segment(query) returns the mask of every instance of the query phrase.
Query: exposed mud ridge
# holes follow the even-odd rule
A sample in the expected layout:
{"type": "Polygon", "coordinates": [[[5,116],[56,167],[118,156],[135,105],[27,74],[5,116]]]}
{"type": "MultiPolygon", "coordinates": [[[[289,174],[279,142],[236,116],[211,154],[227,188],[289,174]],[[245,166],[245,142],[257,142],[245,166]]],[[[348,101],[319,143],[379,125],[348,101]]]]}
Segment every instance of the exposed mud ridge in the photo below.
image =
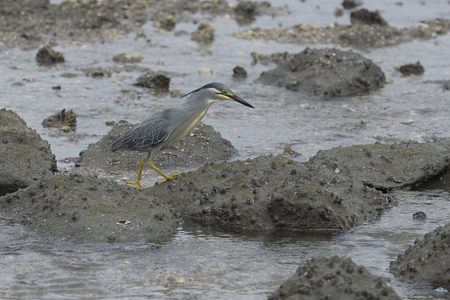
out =
{"type": "MultiPolygon", "coordinates": [[[[174,17],[174,22],[190,20],[195,13],[207,13],[215,15],[228,15],[242,17],[238,10],[236,14],[234,8],[224,0],[210,1],[176,0],[172,1],[146,0],[116,0],[94,1],[64,1],[59,5],[50,4],[49,0],[1,0],[0,5],[0,46],[12,47],[17,46],[33,48],[45,41],[47,37],[52,37],[53,41],[72,39],[70,40],[83,39],[96,41],[112,39],[119,35],[130,32],[138,28],[148,21],[157,20],[164,16],[170,15],[174,17]]],[[[280,10],[256,2],[254,14],[278,14],[280,10]]]]}
{"type": "Polygon", "coordinates": [[[121,242],[138,241],[157,242],[166,240],[172,236],[177,225],[177,221],[170,209],[162,200],[153,198],[144,192],[105,180],[92,177],[83,177],[72,173],[72,175],[59,175],[48,177],[37,183],[15,193],[6,195],[0,198],[0,204],[2,216],[19,220],[27,227],[46,237],[53,239],[77,242],[121,242]]]}
{"type": "Polygon", "coordinates": [[[376,144],[370,145],[358,145],[321,151],[306,163],[298,163],[283,156],[263,156],[243,161],[228,162],[207,165],[191,173],[184,174],[173,181],[150,188],[157,197],[167,200],[186,220],[193,221],[202,225],[235,230],[246,229],[250,230],[267,229],[329,230],[342,231],[377,217],[385,209],[395,204],[396,200],[386,193],[395,188],[407,187],[434,177],[441,173],[450,164],[446,145],[441,143],[420,144],[412,142],[389,145],[376,144]]]}
{"type": "Polygon", "coordinates": [[[283,283],[276,292],[269,296],[268,300],[295,299],[309,300],[324,299],[345,299],[350,300],[355,299],[400,299],[384,278],[372,275],[367,269],[354,263],[350,258],[343,258],[336,256],[328,258],[324,257],[316,257],[309,261],[303,266],[299,267],[294,275],[283,283]]]}
{"type": "Polygon", "coordinates": [[[45,141],[33,130],[29,128],[26,124],[15,112],[1,108],[0,116],[0,196],[12,192],[29,185],[43,177],[50,175],[56,170],[56,163],[55,158],[50,149],[49,144],[45,141]]]}
{"type": "MultiPolygon", "coordinates": [[[[223,139],[212,127],[201,123],[199,127],[183,139],[173,148],[168,149],[158,154],[155,160],[157,165],[164,169],[177,167],[190,168],[197,167],[206,163],[210,162],[226,160],[237,154],[237,151],[228,140],[223,139]]],[[[130,171],[136,170],[138,161],[144,157],[146,153],[131,151],[121,151],[111,152],[111,146],[113,141],[126,133],[134,127],[134,125],[126,124],[114,126],[103,138],[96,143],[89,146],[88,149],[80,153],[81,163],[81,167],[89,169],[100,169],[111,172],[130,171]]]]}
{"type": "Polygon", "coordinates": [[[304,24],[300,24],[290,28],[278,29],[269,29],[253,28],[242,32],[234,33],[236,37],[244,39],[256,39],[273,40],[284,43],[296,43],[308,45],[313,44],[337,44],[346,47],[352,47],[360,49],[388,47],[411,41],[415,39],[427,40],[441,34],[447,34],[450,29],[450,19],[436,19],[425,21],[416,27],[400,28],[387,26],[356,24],[349,26],[337,25],[326,27],[316,27],[304,24]]]}
{"type": "Polygon", "coordinates": [[[415,241],[414,245],[410,246],[403,254],[399,255],[397,259],[390,264],[390,270],[395,274],[402,278],[415,280],[421,282],[428,282],[450,290],[450,222],[426,234],[423,239],[415,241]]]}
{"type": "MultiPolygon", "coordinates": [[[[291,58],[274,69],[262,72],[258,81],[266,84],[282,86],[295,91],[303,91],[313,95],[332,97],[351,96],[365,94],[382,87],[386,81],[385,76],[381,68],[368,59],[359,54],[352,51],[344,51],[332,48],[314,49],[306,48],[305,50],[292,56],[291,58]]],[[[285,57],[287,59],[289,55],[283,55],[273,56],[278,59],[285,57]]]]}

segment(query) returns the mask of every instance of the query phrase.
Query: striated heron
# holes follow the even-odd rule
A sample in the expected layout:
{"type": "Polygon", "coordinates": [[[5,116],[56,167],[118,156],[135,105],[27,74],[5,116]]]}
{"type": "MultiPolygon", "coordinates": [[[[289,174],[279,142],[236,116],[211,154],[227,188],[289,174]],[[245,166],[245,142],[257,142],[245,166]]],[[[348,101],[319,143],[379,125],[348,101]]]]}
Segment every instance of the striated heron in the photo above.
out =
{"type": "Polygon", "coordinates": [[[249,107],[254,108],[253,106],[234,93],[231,89],[220,83],[214,82],[203,86],[183,96],[188,98],[180,107],[166,109],[151,116],[122,137],[113,142],[111,149],[115,151],[120,149],[147,152],[147,155],[139,162],[136,179],[126,183],[139,188],[143,188],[140,182],[143,169],[146,164],[164,178],[163,182],[171,180],[177,177],[180,173],[168,175],[164,174],[154,163],[154,158],[156,154],[163,150],[172,146],[182,138],[192,131],[204,116],[212,103],[228,100],[232,100],[249,107]]]}

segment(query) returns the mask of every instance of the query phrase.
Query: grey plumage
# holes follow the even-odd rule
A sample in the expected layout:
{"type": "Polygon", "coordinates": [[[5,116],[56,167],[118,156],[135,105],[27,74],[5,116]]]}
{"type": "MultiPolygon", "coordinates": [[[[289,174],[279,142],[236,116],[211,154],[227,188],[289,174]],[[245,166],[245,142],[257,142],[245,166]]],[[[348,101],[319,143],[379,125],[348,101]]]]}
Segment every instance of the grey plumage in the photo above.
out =
{"type": "Polygon", "coordinates": [[[116,151],[120,149],[124,149],[136,151],[149,151],[151,148],[156,147],[169,137],[168,127],[169,119],[168,120],[169,110],[164,110],[158,113],[145,120],[124,136],[118,139],[112,144],[111,149],[112,151],[116,151]]]}

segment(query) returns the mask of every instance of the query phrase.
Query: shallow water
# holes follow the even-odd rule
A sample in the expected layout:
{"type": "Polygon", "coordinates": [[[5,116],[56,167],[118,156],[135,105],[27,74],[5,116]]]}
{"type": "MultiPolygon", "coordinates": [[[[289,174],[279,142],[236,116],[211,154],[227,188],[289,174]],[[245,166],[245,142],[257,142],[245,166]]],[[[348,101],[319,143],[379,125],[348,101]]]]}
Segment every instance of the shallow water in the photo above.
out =
{"type": "MultiPolygon", "coordinates": [[[[373,50],[363,53],[381,66],[390,82],[382,89],[368,96],[328,100],[316,99],[308,96],[254,83],[260,72],[273,66],[251,65],[251,51],[268,54],[279,51],[300,52],[306,46],[262,41],[243,41],[231,35],[250,26],[240,27],[234,20],[226,17],[217,17],[211,20],[216,32],[216,41],[209,47],[200,47],[190,40],[190,34],[175,36],[173,32],[159,32],[149,24],[142,29],[151,42],[131,34],[109,43],[60,42],[57,48],[64,53],[67,63],[50,68],[40,68],[34,62],[35,51],[0,50],[0,104],[15,111],[50,144],[60,167],[70,169],[72,165],[60,160],[73,157],[108,131],[105,121],[125,119],[131,121],[144,119],[150,112],[175,103],[177,98],[152,95],[131,85],[142,72],[136,70],[113,73],[111,77],[102,79],[87,78],[82,72],[82,68],[115,66],[111,56],[123,52],[144,55],[145,59],[139,66],[170,72],[172,90],[187,92],[207,82],[220,81],[232,87],[257,108],[252,110],[234,103],[224,103],[213,106],[203,121],[213,126],[240,151],[239,159],[280,152],[287,143],[302,155],[297,158],[303,162],[320,150],[341,145],[412,139],[423,142],[438,137],[449,137],[450,119],[450,94],[438,85],[427,81],[450,79],[448,54],[450,36],[442,36],[430,41],[417,41],[390,48],[373,50]],[[63,108],[74,109],[78,114],[77,132],[62,135],[58,130],[42,128],[41,120],[63,108]],[[395,71],[395,66],[420,60],[426,70],[423,76],[405,78],[395,71]],[[245,67],[250,75],[244,82],[231,79],[232,68],[237,65],[245,67]],[[79,74],[73,78],[61,77],[66,72],[79,74]],[[51,88],[59,85],[62,90],[56,91],[51,88]],[[207,67],[212,73],[199,71],[207,67]]],[[[350,257],[376,274],[389,277],[397,293],[406,298],[424,298],[435,288],[398,282],[387,270],[388,264],[416,238],[449,220],[449,193],[434,192],[396,192],[400,204],[388,211],[376,222],[361,226],[345,234],[331,236],[280,232],[239,235],[225,234],[185,225],[168,244],[160,245],[120,244],[70,245],[46,241],[28,232],[20,225],[4,220],[0,220],[0,297],[8,299],[23,298],[61,299],[98,298],[131,298],[262,299],[295,271],[299,264],[316,255],[342,255],[350,257]],[[429,217],[425,222],[413,221],[412,213],[423,210],[429,217]]],[[[308,1],[304,3],[284,0],[276,3],[281,6],[288,5],[289,14],[273,18],[268,16],[259,17],[251,26],[271,28],[281,25],[287,27],[299,22],[322,26],[337,22],[344,24],[348,22],[348,13],[340,19],[332,14],[341,1],[308,1]]],[[[366,8],[379,9],[389,23],[399,26],[415,25],[421,19],[449,16],[450,6],[446,1],[433,1],[422,6],[419,1],[407,1],[401,7],[385,0],[366,4],[366,8]]],[[[181,22],[175,29],[191,32],[197,25],[181,22]]],[[[144,178],[144,184],[151,184],[155,177],[147,172],[144,178]]],[[[434,292],[433,297],[448,297],[448,293],[434,292]]],[[[199,20],[208,16],[197,15],[199,20]]]]}
{"type": "Polygon", "coordinates": [[[145,298],[244,299],[262,299],[277,287],[286,278],[295,272],[298,265],[317,255],[339,255],[350,257],[357,263],[366,266],[372,273],[390,278],[392,285],[400,296],[418,300],[431,293],[438,297],[445,297],[446,293],[431,292],[437,287],[411,285],[397,280],[387,271],[389,263],[416,238],[444,223],[450,218],[450,195],[442,191],[429,192],[398,192],[394,195],[401,200],[399,205],[386,213],[375,223],[361,226],[346,234],[335,235],[300,234],[293,232],[280,232],[252,234],[239,236],[204,230],[194,227],[180,228],[174,238],[165,245],[119,244],[98,244],[78,246],[60,243],[50,243],[27,232],[21,226],[4,220],[0,222],[2,245],[0,249],[0,265],[2,269],[0,280],[0,296],[7,299],[22,298],[44,298],[70,299],[95,297],[100,298],[138,299],[145,298]],[[412,214],[419,210],[425,212],[428,217],[425,221],[412,220],[412,214]]]}

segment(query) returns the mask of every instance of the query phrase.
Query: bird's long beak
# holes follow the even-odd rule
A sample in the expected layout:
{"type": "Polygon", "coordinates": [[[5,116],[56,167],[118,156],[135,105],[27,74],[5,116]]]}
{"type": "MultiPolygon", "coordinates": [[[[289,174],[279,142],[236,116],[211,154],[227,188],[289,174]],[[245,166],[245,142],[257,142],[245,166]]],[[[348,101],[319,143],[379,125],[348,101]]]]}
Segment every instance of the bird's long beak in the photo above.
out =
{"type": "Polygon", "coordinates": [[[231,99],[248,107],[253,108],[255,108],[252,105],[240,97],[236,95],[233,95],[231,98],[231,99]]]}

